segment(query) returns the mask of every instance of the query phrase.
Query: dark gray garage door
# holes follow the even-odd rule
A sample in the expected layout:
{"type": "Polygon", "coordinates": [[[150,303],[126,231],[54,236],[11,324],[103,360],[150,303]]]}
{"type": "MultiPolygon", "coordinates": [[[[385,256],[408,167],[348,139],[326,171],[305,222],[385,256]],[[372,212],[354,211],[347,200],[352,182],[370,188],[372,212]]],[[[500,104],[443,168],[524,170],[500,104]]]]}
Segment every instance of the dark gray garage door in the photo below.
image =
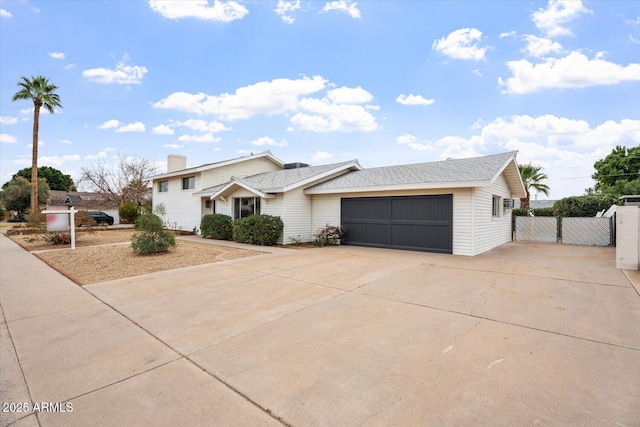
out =
{"type": "Polygon", "coordinates": [[[412,196],[347,198],[341,198],[341,222],[346,232],[344,244],[390,248],[417,250],[444,253],[452,253],[452,235],[453,195],[412,196]]]}

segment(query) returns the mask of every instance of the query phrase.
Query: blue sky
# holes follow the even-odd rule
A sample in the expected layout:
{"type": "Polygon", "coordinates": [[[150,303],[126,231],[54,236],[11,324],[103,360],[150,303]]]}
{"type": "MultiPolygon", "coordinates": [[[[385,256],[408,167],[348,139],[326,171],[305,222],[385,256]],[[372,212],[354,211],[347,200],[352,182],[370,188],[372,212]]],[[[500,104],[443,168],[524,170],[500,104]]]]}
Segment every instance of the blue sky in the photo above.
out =
{"type": "Polygon", "coordinates": [[[550,199],[582,194],[592,183],[593,164],[617,145],[640,146],[640,8],[635,1],[578,2],[386,1],[50,1],[0,1],[0,181],[5,182],[18,170],[31,165],[32,103],[10,101],[21,76],[44,75],[57,85],[64,108],[54,114],[41,114],[39,164],[55,167],[78,178],[80,168],[98,161],[116,165],[117,156],[145,158],[157,162],[160,173],[165,170],[167,153],[185,154],[189,167],[268,149],[285,162],[330,163],[355,158],[365,167],[439,160],[519,150],[518,162],[542,165],[549,176],[550,199]]]}

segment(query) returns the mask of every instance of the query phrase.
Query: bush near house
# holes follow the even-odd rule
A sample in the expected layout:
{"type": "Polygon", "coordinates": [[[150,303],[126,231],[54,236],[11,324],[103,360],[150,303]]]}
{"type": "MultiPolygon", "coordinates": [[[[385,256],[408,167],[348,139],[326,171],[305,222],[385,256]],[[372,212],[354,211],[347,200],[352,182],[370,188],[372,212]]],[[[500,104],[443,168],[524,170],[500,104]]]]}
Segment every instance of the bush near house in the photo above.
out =
{"type": "Polygon", "coordinates": [[[120,221],[120,223],[129,224],[135,224],[139,216],[139,209],[137,204],[133,202],[129,201],[119,205],[118,210],[120,221]]]}
{"type": "Polygon", "coordinates": [[[200,226],[201,233],[203,238],[210,238],[220,240],[231,240],[233,233],[233,223],[230,216],[222,214],[208,214],[203,216],[200,226]]]}
{"type": "Polygon", "coordinates": [[[321,229],[314,235],[315,239],[314,243],[317,246],[338,245],[345,233],[344,229],[340,226],[334,226],[326,225],[325,228],[321,229]]]}
{"type": "Polygon", "coordinates": [[[246,243],[271,246],[275,244],[283,231],[283,223],[280,217],[267,215],[253,215],[236,220],[233,225],[233,240],[242,243],[246,243]]]}
{"type": "Polygon", "coordinates": [[[149,213],[140,216],[136,222],[136,228],[140,230],[133,235],[131,244],[134,252],[145,255],[150,254],[162,253],[167,252],[176,246],[175,236],[164,229],[161,218],[154,214],[149,213]]]}
{"type": "Polygon", "coordinates": [[[557,201],[554,203],[553,210],[554,216],[569,217],[593,217],[600,211],[608,209],[612,205],[619,203],[618,198],[612,195],[602,194],[604,195],[589,195],[568,197],[557,201]]]}
{"type": "Polygon", "coordinates": [[[535,217],[553,217],[554,215],[552,206],[548,208],[535,208],[531,209],[521,208],[517,208],[513,209],[513,216],[528,216],[528,210],[532,210],[535,217]]]}

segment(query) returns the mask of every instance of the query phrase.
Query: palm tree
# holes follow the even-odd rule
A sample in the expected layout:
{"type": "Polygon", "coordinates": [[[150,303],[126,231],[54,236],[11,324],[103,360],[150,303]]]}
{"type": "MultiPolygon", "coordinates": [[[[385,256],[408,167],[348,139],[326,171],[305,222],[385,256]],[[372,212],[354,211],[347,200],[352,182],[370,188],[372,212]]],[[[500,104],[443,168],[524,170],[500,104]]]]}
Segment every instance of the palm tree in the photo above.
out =
{"type": "Polygon", "coordinates": [[[54,92],[58,87],[53,84],[46,78],[42,76],[31,77],[30,80],[23,75],[17,84],[21,89],[13,96],[12,101],[23,100],[32,100],[34,107],[32,154],[31,183],[31,219],[38,218],[38,188],[38,168],[37,164],[38,158],[38,142],[39,124],[40,108],[43,107],[50,113],[54,113],[54,107],[62,108],[59,95],[54,92]]]}
{"type": "Polygon", "coordinates": [[[526,198],[520,198],[520,208],[529,209],[530,205],[530,190],[531,188],[548,196],[549,194],[549,186],[545,184],[541,183],[541,181],[548,179],[548,176],[542,172],[542,167],[530,163],[518,166],[519,170],[526,192],[526,198]]]}

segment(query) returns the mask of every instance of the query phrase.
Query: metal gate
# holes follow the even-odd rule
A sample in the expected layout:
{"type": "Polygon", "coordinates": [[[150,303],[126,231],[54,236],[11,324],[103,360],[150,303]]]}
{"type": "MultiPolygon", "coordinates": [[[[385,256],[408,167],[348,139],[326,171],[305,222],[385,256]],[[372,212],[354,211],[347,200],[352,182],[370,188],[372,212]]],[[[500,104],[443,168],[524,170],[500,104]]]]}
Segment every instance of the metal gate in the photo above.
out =
{"type": "Polygon", "coordinates": [[[539,217],[517,216],[514,222],[514,240],[521,241],[596,246],[606,246],[615,245],[615,217],[539,217]]]}

